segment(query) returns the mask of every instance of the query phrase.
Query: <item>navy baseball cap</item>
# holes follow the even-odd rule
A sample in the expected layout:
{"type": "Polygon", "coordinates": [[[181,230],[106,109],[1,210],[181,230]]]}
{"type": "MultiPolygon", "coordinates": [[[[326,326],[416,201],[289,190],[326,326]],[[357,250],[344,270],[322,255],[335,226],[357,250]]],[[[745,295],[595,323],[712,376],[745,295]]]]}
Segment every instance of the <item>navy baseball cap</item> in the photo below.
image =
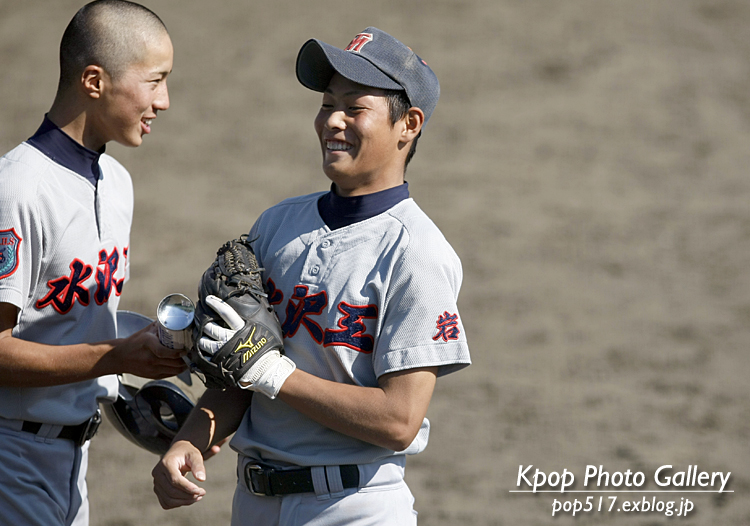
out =
{"type": "Polygon", "coordinates": [[[308,40],[301,48],[297,58],[296,69],[297,78],[306,87],[317,92],[324,92],[336,71],[344,77],[359,84],[370,87],[392,90],[404,90],[412,106],[420,108],[425,113],[425,124],[430,117],[438,101],[440,90],[438,79],[427,63],[405,45],[390,35],[374,27],[368,27],[354,38],[347,47],[343,50],[315,39],[308,40]]]}

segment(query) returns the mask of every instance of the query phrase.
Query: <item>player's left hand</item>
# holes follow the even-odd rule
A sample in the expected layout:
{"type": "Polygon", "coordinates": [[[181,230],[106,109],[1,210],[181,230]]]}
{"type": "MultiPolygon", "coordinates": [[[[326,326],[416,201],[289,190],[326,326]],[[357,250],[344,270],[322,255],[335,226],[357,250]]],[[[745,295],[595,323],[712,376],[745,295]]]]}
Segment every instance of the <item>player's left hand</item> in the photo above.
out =
{"type": "Polygon", "coordinates": [[[221,452],[221,447],[229,441],[231,437],[228,437],[210,447],[208,450],[203,453],[203,457],[204,461],[209,459],[221,452]]]}

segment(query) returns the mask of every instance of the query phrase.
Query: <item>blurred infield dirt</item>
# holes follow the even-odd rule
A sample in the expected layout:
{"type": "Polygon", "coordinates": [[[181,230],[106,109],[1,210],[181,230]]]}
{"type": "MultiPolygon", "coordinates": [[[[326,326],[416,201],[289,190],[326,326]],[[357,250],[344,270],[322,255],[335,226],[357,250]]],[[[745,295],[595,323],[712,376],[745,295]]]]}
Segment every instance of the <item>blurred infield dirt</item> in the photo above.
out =
{"type": "MultiPolygon", "coordinates": [[[[370,24],[387,31],[409,45],[432,66],[441,81],[442,96],[407,174],[412,196],[433,219],[462,258],[465,278],[459,303],[475,365],[439,380],[429,413],[434,429],[426,452],[408,459],[407,479],[413,491],[421,525],[666,524],[676,519],[657,513],[589,512],[551,518],[553,499],[573,500],[587,494],[515,494],[519,465],[574,473],[580,490],[586,465],[644,472],[653,491],[653,472],[661,465],[731,473],[730,494],[659,494],[659,500],[691,498],[696,508],[681,524],[738,526],[750,523],[750,408],[748,340],[750,336],[750,147],[750,3],[740,0],[414,0],[359,2],[146,0],[168,26],[176,50],[169,111],[160,114],[144,144],[134,151],[112,143],[107,149],[132,172],[136,196],[130,278],[120,307],[154,317],[157,302],[168,293],[181,292],[194,298],[197,281],[222,242],[247,231],[261,211],[286,197],[328,188],[312,126],[320,96],[301,87],[293,73],[297,50],[310,37],[341,46],[370,24]]],[[[164,512],[152,492],[151,469],[158,458],[126,442],[107,422],[91,446],[89,478],[92,526],[228,524],[235,481],[235,454],[227,448],[208,464],[207,497],[192,507],[164,512]]],[[[52,102],[56,86],[58,45],[65,26],[83,0],[0,0],[0,148],[4,153],[32,134],[52,102]]]]}

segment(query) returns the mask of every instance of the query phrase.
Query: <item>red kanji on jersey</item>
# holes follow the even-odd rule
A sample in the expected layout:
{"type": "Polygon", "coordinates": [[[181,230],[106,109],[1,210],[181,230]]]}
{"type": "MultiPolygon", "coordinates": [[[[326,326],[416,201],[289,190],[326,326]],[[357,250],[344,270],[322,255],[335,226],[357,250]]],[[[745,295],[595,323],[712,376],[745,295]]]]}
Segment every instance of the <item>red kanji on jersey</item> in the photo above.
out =
{"type": "MultiPolygon", "coordinates": [[[[50,306],[61,314],[67,314],[76,302],[88,307],[90,300],[90,292],[88,286],[84,284],[94,273],[94,267],[76,258],[71,262],[69,275],[50,280],[46,283],[50,290],[45,297],[35,302],[35,307],[40,310],[50,306]]],[[[102,305],[109,300],[113,291],[117,296],[121,294],[125,278],[115,279],[115,273],[120,265],[120,257],[118,249],[114,247],[111,253],[104,249],[99,252],[99,261],[96,267],[95,281],[97,286],[93,296],[98,305],[102,305]]],[[[127,258],[129,248],[125,247],[122,251],[123,257],[127,258]]]]}
{"type": "Polygon", "coordinates": [[[443,339],[443,341],[458,340],[460,332],[458,325],[458,314],[451,314],[446,311],[438,317],[436,325],[438,332],[432,339],[436,341],[439,339],[443,339]]]}
{"type": "MultiPolygon", "coordinates": [[[[97,289],[94,296],[97,304],[101,305],[108,301],[113,288],[117,296],[121,294],[124,282],[124,278],[117,280],[114,275],[118,268],[120,256],[116,246],[109,255],[106,250],[101,250],[99,254],[99,263],[97,267],[96,274],[97,289]]],[[[126,246],[123,250],[124,257],[127,257],[128,249],[126,246]]]]}
{"type": "MultiPolygon", "coordinates": [[[[338,311],[342,316],[337,323],[338,329],[327,328],[323,329],[318,322],[314,321],[313,316],[321,315],[328,305],[328,298],[326,290],[311,295],[307,285],[295,285],[294,293],[289,299],[286,306],[286,319],[281,325],[284,338],[294,338],[300,326],[304,326],[315,341],[325,347],[341,345],[366,354],[372,353],[374,348],[374,337],[368,334],[364,319],[377,319],[378,315],[377,305],[354,305],[341,301],[338,306],[338,311]]],[[[277,289],[274,282],[269,278],[267,285],[269,301],[273,297],[272,304],[280,304],[283,298],[283,293],[277,289]]]]}
{"type": "Polygon", "coordinates": [[[339,312],[344,315],[338,322],[339,329],[325,329],[324,346],[342,345],[362,353],[368,354],[373,352],[374,346],[374,337],[366,333],[367,328],[362,320],[369,319],[377,319],[378,313],[377,305],[365,305],[359,306],[341,302],[338,306],[339,312]]]}
{"type": "Polygon", "coordinates": [[[269,304],[273,305],[277,305],[281,304],[284,298],[283,292],[281,290],[277,289],[275,284],[272,279],[268,279],[266,286],[266,290],[269,304]]]}
{"type": "Polygon", "coordinates": [[[78,298],[79,303],[85,306],[89,304],[89,290],[81,284],[91,276],[93,271],[92,267],[77,259],[70,264],[71,276],[64,276],[47,282],[50,290],[45,297],[37,301],[35,305],[38,310],[51,305],[61,314],[67,313],[72,307],[78,298]]]}
{"type": "Polygon", "coordinates": [[[308,294],[308,287],[305,285],[296,285],[293,294],[288,301],[286,308],[286,319],[282,325],[282,330],[285,338],[290,338],[294,336],[301,325],[305,327],[316,342],[323,343],[324,333],[320,325],[311,319],[310,316],[322,314],[323,309],[328,305],[327,293],[324,291],[312,295],[308,294]]]}

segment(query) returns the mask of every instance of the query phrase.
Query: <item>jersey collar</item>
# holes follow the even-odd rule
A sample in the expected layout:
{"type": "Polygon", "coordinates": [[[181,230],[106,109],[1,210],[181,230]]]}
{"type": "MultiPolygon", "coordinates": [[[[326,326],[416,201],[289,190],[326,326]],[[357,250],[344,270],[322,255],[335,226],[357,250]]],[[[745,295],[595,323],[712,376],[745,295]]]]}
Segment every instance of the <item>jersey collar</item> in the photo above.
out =
{"type": "Polygon", "coordinates": [[[335,185],[331,184],[331,190],[320,197],[317,203],[319,214],[328,227],[334,230],[371,218],[386,211],[405,199],[409,198],[408,182],[404,184],[378,192],[361,196],[349,197],[343,197],[336,194],[334,189],[335,185]]]}
{"type": "Polygon", "coordinates": [[[105,148],[97,152],[87,148],[75,141],[45,116],[43,122],[36,132],[27,142],[58,164],[80,175],[96,186],[100,176],[99,159],[105,148]]]}

